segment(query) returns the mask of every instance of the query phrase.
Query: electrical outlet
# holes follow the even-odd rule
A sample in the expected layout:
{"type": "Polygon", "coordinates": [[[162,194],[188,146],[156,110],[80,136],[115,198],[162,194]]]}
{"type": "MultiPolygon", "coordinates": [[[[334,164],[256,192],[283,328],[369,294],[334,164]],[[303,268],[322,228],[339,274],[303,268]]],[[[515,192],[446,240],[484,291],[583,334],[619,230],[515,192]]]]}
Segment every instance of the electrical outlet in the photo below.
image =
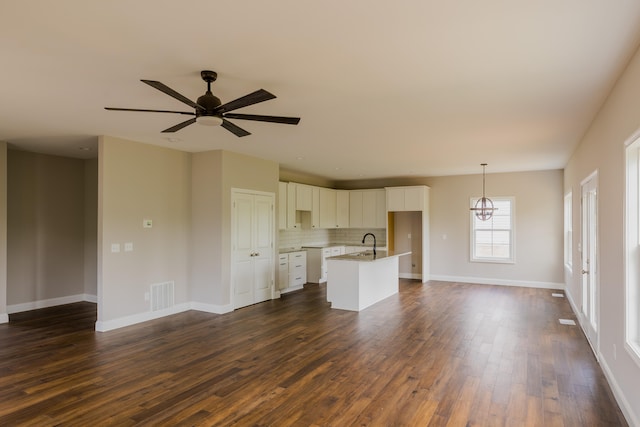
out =
{"type": "Polygon", "coordinates": [[[129,252],[133,251],[133,243],[131,242],[126,242],[124,245],[124,250],[125,252],[129,252]]]}
{"type": "Polygon", "coordinates": [[[143,222],[143,228],[152,228],[152,220],[150,219],[144,219],[143,222]]]}

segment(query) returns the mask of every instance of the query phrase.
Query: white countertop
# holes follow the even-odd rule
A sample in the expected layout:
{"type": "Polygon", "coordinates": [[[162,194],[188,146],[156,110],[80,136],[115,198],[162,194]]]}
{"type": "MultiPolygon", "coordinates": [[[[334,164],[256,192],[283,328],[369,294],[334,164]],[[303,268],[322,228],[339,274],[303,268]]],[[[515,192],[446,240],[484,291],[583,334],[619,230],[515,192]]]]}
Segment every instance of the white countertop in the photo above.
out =
{"type": "Polygon", "coordinates": [[[327,258],[327,260],[353,261],[362,262],[369,262],[392,257],[397,257],[411,254],[411,251],[402,252],[390,251],[384,251],[380,250],[376,251],[375,258],[372,250],[366,250],[368,251],[354,253],[335,256],[327,258]]]}

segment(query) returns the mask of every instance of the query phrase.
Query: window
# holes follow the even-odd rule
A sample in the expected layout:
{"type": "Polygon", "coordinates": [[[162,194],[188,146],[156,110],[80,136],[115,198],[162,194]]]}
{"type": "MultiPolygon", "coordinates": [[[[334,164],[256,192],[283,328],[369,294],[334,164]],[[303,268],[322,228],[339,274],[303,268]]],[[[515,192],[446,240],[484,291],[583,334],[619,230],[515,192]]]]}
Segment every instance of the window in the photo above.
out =
{"type": "Polygon", "coordinates": [[[625,207],[625,299],[626,306],[625,313],[625,347],[634,360],[640,365],[640,137],[630,143],[626,149],[626,184],[625,207]]]}
{"type": "Polygon", "coordinates": [[[567,269],[571,272],[572,270],[572,192],[570,192],[564,196],[564,262],[567,269]]]}
{"type": "MultiPolygon", "coordinates": [[[[483,221],[477,218],[473,211],[470,211],[471,225],[471,260],[479,262],[494,262],[513,263],[515,259],[514,256],[514,198],[496,197],[491,199],[497,209],[489,220],[483,221]]],[[[472,198],[470,206],[474,206],[478,198],[472,198]]]]}

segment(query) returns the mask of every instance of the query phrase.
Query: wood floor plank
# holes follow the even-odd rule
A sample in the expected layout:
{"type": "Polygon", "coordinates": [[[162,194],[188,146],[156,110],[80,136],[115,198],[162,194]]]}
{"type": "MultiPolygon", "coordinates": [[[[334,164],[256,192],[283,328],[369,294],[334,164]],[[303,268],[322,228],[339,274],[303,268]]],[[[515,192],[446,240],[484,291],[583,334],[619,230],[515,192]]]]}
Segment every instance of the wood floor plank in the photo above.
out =
{"type": "Polygon", "coordinates": [[[579,326],[558,325],[557,318],[573,318],[567,299],[552,298],[549,290],[437,282],[423,283],[402,279],[399,293],[358,313],[331,309],[325,298],[325,285],[308,285],[301,291],[223,315],[191,311],[109,332],[95,333],[96,305],[80,303],[11,315],[9,324],[0,325],[0,425],[49,426],[59,425],[176,426],[250,425],[307,426],[391,425],[442,426],[542,426],[626,425],[621,412],[579,326]]]}

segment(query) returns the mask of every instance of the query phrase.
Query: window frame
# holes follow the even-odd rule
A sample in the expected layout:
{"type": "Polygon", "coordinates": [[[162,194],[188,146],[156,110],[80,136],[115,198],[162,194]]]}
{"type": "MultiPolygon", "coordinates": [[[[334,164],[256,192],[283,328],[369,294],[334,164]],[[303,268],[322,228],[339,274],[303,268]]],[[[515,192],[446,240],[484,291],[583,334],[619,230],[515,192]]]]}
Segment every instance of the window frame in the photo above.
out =
{"type": "MultiPolygon", "coordinates": [[[[475,215],[474,211],[470,211],[470,262],[487,263],[514,264],[516,259],[515,250],[515,197],[511,196],[504,197],[491,197],[493,203],[507,201],[510,203],[510,229],[497,229],[491,228],[492,231],[509,231],[509,258],[493,257],[480,257],[475,255],[476,239],[476,231],[474,219],[475,215]]],[[[472,197],[470,200],[470,207],[474,207],[477,200],[478,200],[482,197],[472,197]]]]}
{"type": "Polygon", "coordinates": [[[625,143],[625,186],[624,209],[624,242],[625,254],[624,258],[625,292],[624,334],[625,338],[625,349],[635,363],[640,367],[640,132],[638,132],[625,143]]]}
{"type": "Polygon", "coordinates": [[[572,191],[569,191],[564,197],[564,265],[568,272],[572,274],[573,262],[573,221],[572,206],[573,200],[572,191]]]}

